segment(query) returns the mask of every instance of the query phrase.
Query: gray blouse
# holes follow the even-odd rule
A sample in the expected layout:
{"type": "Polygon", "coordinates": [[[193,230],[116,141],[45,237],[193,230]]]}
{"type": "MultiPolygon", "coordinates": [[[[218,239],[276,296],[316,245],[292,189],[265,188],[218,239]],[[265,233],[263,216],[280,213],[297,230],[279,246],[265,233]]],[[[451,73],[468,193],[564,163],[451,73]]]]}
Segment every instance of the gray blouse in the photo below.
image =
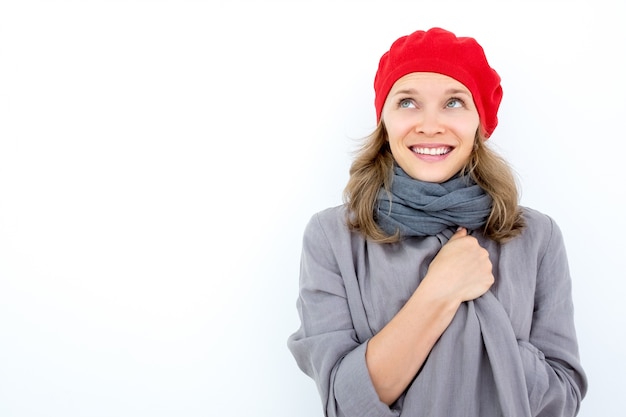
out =
{"type": "Polygon", "coordinates": [[[406,416],[417,417],[576,416],[587,389],[587,379],[580,363],[573,314],[570,273],[561,231],[551,218],[535,210],[523,208],[526,227],[520,236],[502,245],[484,237],[477,230],[473,234],[490,254],[495,282],[489,291],[477,299],[462,304],[451,323],[435,345],[416,377],[403,394],[391,407],[380,401],[369,376],[364,356],[368,341],[390,321],[411,296],[425,275],[431,261],[454,232],[447,230],[435,236],[408,238],[399,243],[379,244],[366,241],[361,234],[349,231],[345,221],[345,206],[339,206],[314,214],[305,229],[302,252],[299,296],[296,303],[301,325],[288,339],[288,346],[301,370],[315,381],[322,400],[324,415],[331,417],[377,417],[406,416]]]}

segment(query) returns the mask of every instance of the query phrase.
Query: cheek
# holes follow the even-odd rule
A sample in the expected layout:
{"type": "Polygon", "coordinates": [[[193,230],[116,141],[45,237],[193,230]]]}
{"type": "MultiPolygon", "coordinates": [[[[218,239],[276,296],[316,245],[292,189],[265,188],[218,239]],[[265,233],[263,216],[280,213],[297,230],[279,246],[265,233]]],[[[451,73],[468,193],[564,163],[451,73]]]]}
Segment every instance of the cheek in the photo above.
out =
{"type": "Polygon", "coordinates": [[[479,122],[478,118],[474,119],[473,118],[468,120],[460,120],[453,125],[456,131],[458,136],[462,138],[464,142],[469,141],[474,142],[475,136],[479,128],[479,122]]]}
{"type": "Polygon", "coordinates": [[[472,135],[476,135],[474,134],[479,130],[480,126],[480,119],[477,113],[475,113],[475,115],[472,119],[472,120],[469,124],[469,129],[472,135]]]}
{"type": "Polygon", "coordinates": [[[389,137],[389,141],[391,141],[395,138],[400,138],[405,136],[412,128],[410,120],[405,117],[400,117],[396,114],[390,114],[382,119],[389,137]]]}

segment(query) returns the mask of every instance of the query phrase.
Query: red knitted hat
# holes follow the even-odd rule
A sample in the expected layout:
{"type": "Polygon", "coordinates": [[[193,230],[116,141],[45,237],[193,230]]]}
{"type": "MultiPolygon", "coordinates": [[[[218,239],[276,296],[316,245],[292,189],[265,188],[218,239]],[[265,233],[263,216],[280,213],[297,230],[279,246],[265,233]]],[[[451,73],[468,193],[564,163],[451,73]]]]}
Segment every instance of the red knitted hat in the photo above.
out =
{"type": "Polygon", "coordinates": [[[472,94],[478,112],[485,137],[489,137],[498,124],[497,112],[503,95],[499,75],[489,65],[483,49],[474,38],[466,37],[457,37],[452,33],[440,28],[433,28],[426,31],[420,30],[396,40],[391,47],[381,58],[374,82],[377,121],[380,121],[383,105],[394,83],[403,76],[413,72],[434,72],[452,77],[467,87],[472,94]]]}

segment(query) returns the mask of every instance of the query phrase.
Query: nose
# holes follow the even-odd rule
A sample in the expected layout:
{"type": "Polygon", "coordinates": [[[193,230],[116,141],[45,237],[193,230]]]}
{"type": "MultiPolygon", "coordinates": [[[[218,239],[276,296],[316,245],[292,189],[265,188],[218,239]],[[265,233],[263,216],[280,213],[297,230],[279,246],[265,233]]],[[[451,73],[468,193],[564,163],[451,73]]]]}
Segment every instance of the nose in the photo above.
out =
{"type": "Polygon", "coordinates": [[[437,110],[438,109],[424,109],[417,117],[415,128],[416,132],[423,135],[428,136],[434,136],[445,131],[444,123],[442,123],[441,116],[437,110]]]}

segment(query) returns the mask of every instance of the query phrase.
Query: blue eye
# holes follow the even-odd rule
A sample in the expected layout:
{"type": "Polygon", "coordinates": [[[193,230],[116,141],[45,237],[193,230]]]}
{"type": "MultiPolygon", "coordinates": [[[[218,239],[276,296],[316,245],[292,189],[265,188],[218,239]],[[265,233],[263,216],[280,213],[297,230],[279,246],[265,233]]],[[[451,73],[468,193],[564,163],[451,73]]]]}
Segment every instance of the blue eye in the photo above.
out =
{"type": "Polygon", "coordinates": [[[446,103],[446,107],[449,108],[456,108],[463,107],[464,105],[464,101],[458,98],[452,98],[446,103]]]}
{"type": "Polygon", "coordinates": [[[415,107],[413,103],[410,99],[401,99],[399,102],[399,107],[402,108],[411,108],[415,107]]]}

